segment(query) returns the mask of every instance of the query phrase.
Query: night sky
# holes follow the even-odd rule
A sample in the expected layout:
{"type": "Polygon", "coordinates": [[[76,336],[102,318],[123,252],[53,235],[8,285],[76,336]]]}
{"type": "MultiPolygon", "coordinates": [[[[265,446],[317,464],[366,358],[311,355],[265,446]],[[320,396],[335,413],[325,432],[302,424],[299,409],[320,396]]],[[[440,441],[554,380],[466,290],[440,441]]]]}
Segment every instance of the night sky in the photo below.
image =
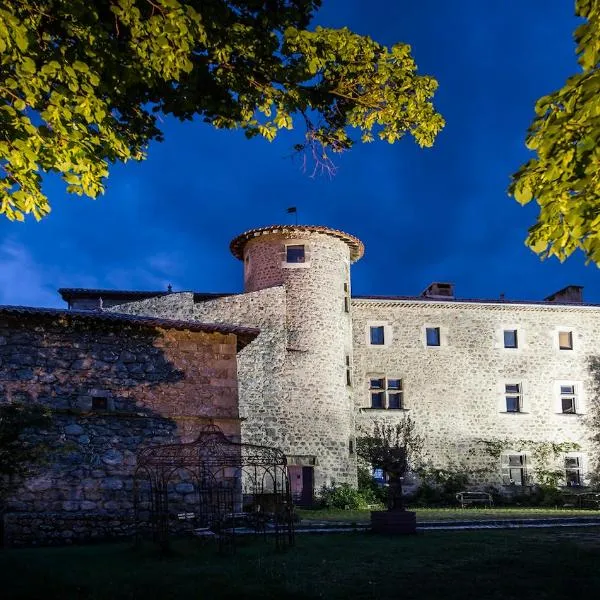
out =
{"type": "Polygon", "coordinates": [[[572,33],[577,24],[570,0],[504,0],[500,2],[429,0],[417,2],[384,0],[326,0],[314,23],[332,27],[347,27],[387,45],[401,40],[410,44],[421,73],[434,75],[440,82],[435,104],[448,123],[433,148],[422,150],[408,137],[392,146],[383,141],[357,147],[337,159],[337,176],[310,178],[290,149],[301,137],[301,131],[287,132],[272,143],[257,139],[248,142],[241,132],[217,131],[204,124],[164,120],[165,143],[151,145],[146,162],[113,166],[105,195],[95,201],[67,195],[59,178],[49,179],[45,187],[54,209],[40,224],[32,219],[24,224],[0,220],[0,304],[63,306],[56,288],[165,289],[170,282],[175,291],[234,292],[242,290],[242,264],[229,254],[228,241],[246,229],[295,221],[285,208],[297,205],[299,224],[326,225],[358,236],[366,245],[365,257],[353,267],[353,294],[417,295],[432,281],[454,281],[458,298],[494,298],[504,293],[507,299],[538,300],[569,284],[583,285],[585,301],[600,303],[599,271],[579,253],[561,265],[555,258],[543,262],[522,244],[537,212],[536,206],[521,207],[505,193],[511,175],[529,156],[523,142],[536,99],[556,89],[577,69],[572,33]]]}

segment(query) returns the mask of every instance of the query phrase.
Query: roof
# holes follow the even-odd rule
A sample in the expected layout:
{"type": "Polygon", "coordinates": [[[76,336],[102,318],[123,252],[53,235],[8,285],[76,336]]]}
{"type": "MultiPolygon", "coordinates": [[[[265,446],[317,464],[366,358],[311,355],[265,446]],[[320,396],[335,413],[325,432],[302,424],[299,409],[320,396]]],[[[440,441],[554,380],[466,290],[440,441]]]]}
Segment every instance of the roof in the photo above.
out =
{"type": "Polygon", "coordinates": [[[132,296],[141,299],[159,296],[168,295],[170,292],[164,290],[156,291],[121,290],[94,289],[85,288],[60,288],[58,291],[62,298],[66,301],[73,298],[77,298],[93,296],[111,296],[116,298],[121,297],[127,297],[132,296]]]}
{"type": "Polygon", "coordinates": [[[124,301],[133,300],[140,300],[180,293],[193,293],[193,302],[200,302],[233,295],[237,294],[234,292],[224,292],[220,293],[210,292],[174,291],[166,291],[164,290],[156,291],[124,290],[81,288],[60,288],[58,291],[62,298],[67,302],[78,299],[87,298],[97,298],[101,297],[105,300],[114,299],[114,300],[123,299],[124,301]]]}
{"type": "Polygon", "coordinates": [[[244,247],[248,241],[257,237],[264,235],[301,232],[320,233],[332,236],[339,239],[347,244],[350,249],[351,263],[358,260],[364,255],[364,244],[357,238],[339,230],[329,228],[324,226],[304,225],[274,225],[270,226],[249,230],[241,234],[232,240],[230,244],[230,250],[235,257],[242,260],[244,247]]]}
{"type": "Polygon", "coordinates": [[[456,304],[466,303],[477,304],[512,305],[535,305],[549,307],[581,307],[600,308],[600,304],[595,304],[579,302],[561,302],[544,300],[540,301],[515,300],[501,299],[483,299],[461,298],[444,297],[406,296],[364,295],[353,296],[351,300],[364,301],[399,302],[437,303],[456,304]]]}
{"type": "Polygon", "coordinates": [[[254,340],[261,331],[256,328],[246,327],[227,324],[212,324],[190,321],[168,319],[133,315],[111,312],[77,310],[0,305],[0,315],[36,315],[50,317],[61,317],[94,321],[102,321],[116,323],[121,323],[167,329],[186,330],[196,332],[231,334],[235,334],[238,339],[237,349],[240,350],[254,340]]]}

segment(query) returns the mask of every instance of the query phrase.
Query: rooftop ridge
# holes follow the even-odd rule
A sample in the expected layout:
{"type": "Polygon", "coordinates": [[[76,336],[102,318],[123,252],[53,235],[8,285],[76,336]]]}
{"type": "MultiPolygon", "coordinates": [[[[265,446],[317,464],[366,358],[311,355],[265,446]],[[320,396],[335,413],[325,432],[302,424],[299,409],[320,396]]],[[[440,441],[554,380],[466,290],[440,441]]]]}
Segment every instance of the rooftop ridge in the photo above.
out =
{"type": "Polygon", "coordinates": [[[241,349],[257,337],[261,330],[256,328],[225,324],[208,323],[127,314],[110,311],[46,308],[9,305],[0,305],[0,314],[19,315],[31,314],[52,317],[52,316],[79,319],[127,323],[136,325],[160,327],[167,329],[188,330],[197,332],[234,334],[238,336],[238,349],[241,349]]]}
{"type": "Polygon", "coordinates": [[[359,260],[364,255],[364,245],[359,239],[352,235],[339,230],[324,226],[312,225],[273,225],[264,227],[256,228],[246,231],[232,240],[230,244],[230,250],[235,257],[241,260],[243,259],[243,249],[248,241],[259,236],[264,235],[297,231],[304,232],[310,232],[327,234],[337,238],[349,245],[351,262],[359,260]]]}

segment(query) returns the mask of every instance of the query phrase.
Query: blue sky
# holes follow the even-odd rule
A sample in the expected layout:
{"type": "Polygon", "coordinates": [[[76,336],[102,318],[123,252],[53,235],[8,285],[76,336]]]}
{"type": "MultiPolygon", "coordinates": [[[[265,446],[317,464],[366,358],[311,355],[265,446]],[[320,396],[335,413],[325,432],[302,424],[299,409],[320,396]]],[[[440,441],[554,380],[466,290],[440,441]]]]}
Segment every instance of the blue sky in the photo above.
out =
{"type": "Polygon", "coordinates": [[[113,166],[105,195],[96,201],[67,195],[60,180],[47,181],[46,190],[53,206],[52,214],[39,224],[32,220],[23,224],[0,221],[0,304],[62,306],[57,287],[93,287],[123,289],[165,289],[219,292],[242,290],[242,265],[227,251],[230,239],[252,227],[294,222],[285,208],[297,205],[300,224],[321,224],[351,232],[366,243],[365,257],[353,267],[353,294],[417,295],[432,281],[454,281],[458,296],[538,300],[568,284],[585,285],[585,301],[600,302],[599,272],[578,254],[562,264],[553,259],[543,262],[522,244],[537,212],[534,206],[523,208],[505,194],[510,175],[529,157],[523,143],[536,98],[555,90],[577,69],[572,33],[577,23],[569,0],[504,0],[500,2],[425,0],[418,2],[379,0],[325,0],[313,24],[348,28],[389,45],[401,40],[410,44],[421,72],[435,76],[440,84],[435,103],[448,122],[433,149],[421,150],[408,138],[394,145],[379,143],[358,146],[337,160],[339,170],[334,179],[308,176],[290,150],[302,132],[287,133],[272,143],[256,139],[248,142],[240,132],[216,131],[201,123],[164,122],[166,142],[152,145],[146,162],[113,166]]]}

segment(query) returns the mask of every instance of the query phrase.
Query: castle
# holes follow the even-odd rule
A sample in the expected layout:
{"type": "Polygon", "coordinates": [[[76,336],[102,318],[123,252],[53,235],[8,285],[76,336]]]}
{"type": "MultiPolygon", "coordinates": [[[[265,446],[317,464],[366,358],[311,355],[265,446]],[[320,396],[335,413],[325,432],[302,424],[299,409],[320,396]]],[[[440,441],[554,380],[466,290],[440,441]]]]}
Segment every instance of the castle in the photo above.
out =
{"type": "Polygon", "coordinates": [[[257,337],[238,353],[239,410],[242,441],[281,447],[287,457],[293,494],[301,501],[310,501],[321,485],[333,482],[356,484],[357,468],[355,449],[357,433],[372,426],[373,420],[394,423],[409,414],[426,440],[425,452],[432,464],[478,471],[481,483],[520,487],[552,476],[560,486],[585,486],[591,467],[592,450],[587,419],[592,405],[600,324],[600,307],[583,303],[581,287],[570,286],[538,302],[457,298],[450,283],[433,283],[418,297],[352,296],[350,266],[363,255],[363,244],[351,235],[324,226],[267,226],[242,233],[231,242],[230,250],[244,265],[244,292],[240,294],[212,294],[193,292],[138,292],[72,289],[59,290],[71,309],[111,312],[136,316],[261,330],[257,337]]]}

